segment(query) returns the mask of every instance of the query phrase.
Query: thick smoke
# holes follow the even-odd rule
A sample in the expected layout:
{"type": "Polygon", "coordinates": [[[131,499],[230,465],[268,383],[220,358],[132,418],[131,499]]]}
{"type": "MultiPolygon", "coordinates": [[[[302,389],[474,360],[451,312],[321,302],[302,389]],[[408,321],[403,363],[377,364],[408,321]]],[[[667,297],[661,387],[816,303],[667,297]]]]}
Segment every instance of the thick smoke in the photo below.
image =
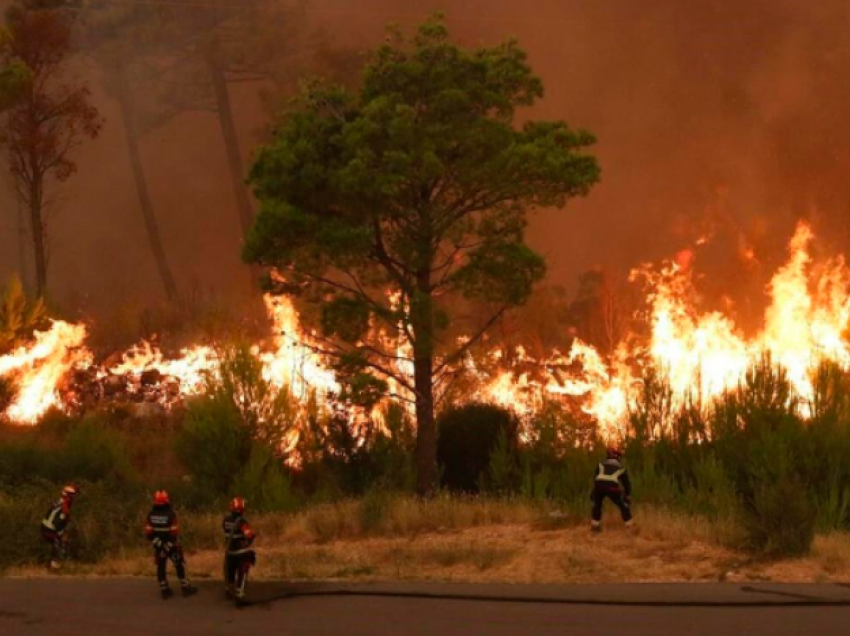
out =
{"type": "MultiPolygon", "coordinates": [[[[551,259],[550,282],[572,287],[581,272],[595,266],[623,272],[644,261],[670,256],[704,238],[695,258],[711,301],[729,296],[746,322],[761,310],[763,284],[782,254],[796,218],[810,218],[830,250],[842,250],[850,236],[847,165],[850,152],[850,129],[842,121],[850,109],[850,41],[844,36],[850,10],[842,0],[805,3],[794,0],[705,0],[699,3],[676,0],[532,0],[524,3],[513,0],[309,0],[305,28],[316,32],[326,47],[363,51],[382,41],[384,24],[413,25],[436,8],[446,12],[454,32],[466,45],[491,44],[513,35],[526,47],[547,88],[546,98],[527,116],[564,119],[597,135],[604,182],[585,200],[572,203],[565,211],[544,211],[533,218],[529,237],[551,259]]],[[[115,103],[99,86],[102,79],[96,68],[85,67],[107,124],[101,138],[81,151],[79,175],[63,190],[61,211],[55,220],[52,281],[58,301],[99,313],[120,302],[147,302],[161,295],[135,197],[115,103]]],[[[167,251],[182,288],[213,289],[230,297],[247,292],[248,274],[239,261],[239,232],[218,125],[212,114],[185,113],[143,136],[141,147],[167,251]]],[[[270,119],[259,92],[268,85],[259,82],[231,86],[240,142],[247,160],[270,119]]],[[[6,277],[17,265],[13,236],[14,206],[7,193],[3,198],[0,249],[0,277],[6,277]]]]}

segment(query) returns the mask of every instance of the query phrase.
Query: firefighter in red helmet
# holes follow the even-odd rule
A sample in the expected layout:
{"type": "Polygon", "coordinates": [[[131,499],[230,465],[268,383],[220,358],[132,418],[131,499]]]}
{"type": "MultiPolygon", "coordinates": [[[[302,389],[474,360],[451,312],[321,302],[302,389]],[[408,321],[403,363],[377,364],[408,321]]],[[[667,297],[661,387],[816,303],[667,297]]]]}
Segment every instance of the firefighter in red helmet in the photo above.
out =
{"type": "Polygon", "coordinates": [[[41,533],[44,540],[52,545],[52,556],[50,562],[50,569],[60,569],[63,561],[67,558],[69,541],[67,531],[71,518],[71,511],[75,498],[79,493],[79,487],[70,483],[64,487],[59,498],[48,511],[41,523],[41,533]]]}
{"type": "Polygon", "coordinates": [[[145,530],[146,537],[150,541],[154,551],[154,561],[157,567],[157,574],[161,595],[164,600],[170,598],[173,594],[168,583],[166,572],[167,564],[170,559],[174,565],[180,582],[183,595],[190,596],[198,592],[197,588],[191,585],[187,577],[185,560],[182,547],[179,542],[179,530],[177,517],[171,505],[168,493],[164,490],[159,490],[154,495],[152,508],[148,515],[145,530]]]}
{"type": "Polygon", "coordinates": [[[593,503],[592,510],[591,530],[595,532],[601,531],[602,508],[605,498],[610,499],[619,509],[627,528],[631,528],[633,523],[631,508],[631,482],[627,471],[622,462],[624,453],[618,445],[610,445],[607,449],[605,460],[598,465],[591,494],[591,499],[593,503]]]}
{"type": "Polygon", "coordinates": [[[222,527],[226,542],[225,551],[224,573],[225,577],[225,593],[230,598],[234,598],[238,604],[244,603],[248,573],[250,569],[256,562],[256,554],[251,547],[256,536],[244,515],[246,503],[242,497],[235,497],[230,503],[230,512],[223,518],[222,527]]]}

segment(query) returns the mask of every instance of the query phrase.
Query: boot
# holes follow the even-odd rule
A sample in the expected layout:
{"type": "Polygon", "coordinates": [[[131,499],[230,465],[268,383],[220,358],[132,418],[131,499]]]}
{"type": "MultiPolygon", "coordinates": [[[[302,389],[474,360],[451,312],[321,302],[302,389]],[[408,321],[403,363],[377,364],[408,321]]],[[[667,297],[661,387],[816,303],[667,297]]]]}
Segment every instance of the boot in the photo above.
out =
{"type": "Polygon", "coordinates": [[[162,600],[167,600],[173,596],[173,591],[168,587],[166,587],[161,589],[161,596],[162,600]]]}
{"type": "Polygon", "coordinates": [[[595,533],[599,533],[602,531],[601,524],[600,522],[596,521],[592,521],[591,524],[591,532],[595,533]]]}
{"type": "Polygon", "coordinates": [[[194,595],[198,593],[198,588],[191,585],[182,586],[182,595],[185,597],[189,597],[194,595]]]}
{"type": "Polygon", "coordinates": [[[49,568],[52,570],[57,570],[61,569],[62,565],[60,561],[54,559],[50,561],[49,568]]]}

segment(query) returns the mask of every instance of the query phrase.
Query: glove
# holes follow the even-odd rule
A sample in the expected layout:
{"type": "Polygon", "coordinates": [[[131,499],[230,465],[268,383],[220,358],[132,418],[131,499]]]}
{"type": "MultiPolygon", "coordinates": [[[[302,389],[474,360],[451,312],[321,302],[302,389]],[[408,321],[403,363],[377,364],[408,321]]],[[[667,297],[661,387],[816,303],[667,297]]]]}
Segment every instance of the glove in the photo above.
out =
{"type": "Polygon", "coordinates": [[[152,541],[152,546],[157,550],[161,549],[163,543],[161,539],[159,538],[154,538],[152,541]]]}

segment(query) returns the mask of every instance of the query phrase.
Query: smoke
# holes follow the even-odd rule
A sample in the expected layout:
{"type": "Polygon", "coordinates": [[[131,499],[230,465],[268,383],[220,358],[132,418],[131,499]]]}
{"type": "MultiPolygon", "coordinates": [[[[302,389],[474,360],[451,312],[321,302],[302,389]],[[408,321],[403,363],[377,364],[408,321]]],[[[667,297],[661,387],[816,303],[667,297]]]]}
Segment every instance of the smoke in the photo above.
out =
{"type": "MultiPolygon", "coordinates": [[[[564,119],[597,135],[603,181],[586,199],[570,203],[566,210],[541,212],[532,219],[529,240],[550,259],[550,282],[572,288],[580,273],[594,266],[624,272],[642,262],[673,256],[691,246],[710,301],[732,301],[744,320],[762,310],[765,278],[785,256],[784,247],[798,217],[809,219],[830,250],[840,250],[850,239],[848,171],[850,130],[843,120],[850,107],[850,41],[844,36],[850,10],[842,0],[803,3],[793,0],[706,0],[696,3],[673,0],[533,0],[521,3],[511,0],[309,0],[303,29],[320,34],[329,49],[364,51],[382,41],[387,22],[412,26],[434,10],[445,11],[454,33],[467,45],[491,44],[516,35],[546,84],[546,98],[526,116],[564,119]]],[[[83,67],[107,122],[101,138],[81,149],[78,174],[63,191],[61,211],[54,221],[51,280],[59,304],[101,314],[119,302],[150,302],[162,295],[137,204],[116,104],[105,90],[97,67],[83,67]]],[[[239,228],[217,119],[207,112],[187,112],[144,135],[140,145],[166,249],[182,290],[195,286],[233,297],[248,292],[248,273],[239,260],[239,228]]],[[[260,93],[268,83],[250,82],[230,86],[240,142],[246,161],[270,121],[260,93]]],[[[3,194],[0,245],[0,279],[8,276],[17,266],[13,228],[15,209],[8,193],[3,194]]]]}

